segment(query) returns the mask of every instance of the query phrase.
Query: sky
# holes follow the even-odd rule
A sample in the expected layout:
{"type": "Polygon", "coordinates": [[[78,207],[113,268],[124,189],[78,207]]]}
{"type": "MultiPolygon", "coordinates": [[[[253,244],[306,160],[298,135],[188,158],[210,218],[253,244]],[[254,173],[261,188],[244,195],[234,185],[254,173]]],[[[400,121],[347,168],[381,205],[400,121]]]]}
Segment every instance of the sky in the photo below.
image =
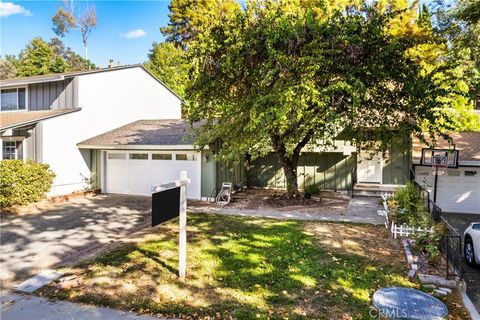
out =
{"type": "MultiPolygon", "coordinates": [[[[100,67],[107,67],[110,59],[123,64],[142,63],[148,59],[148,54],[153,42],[160,42],[164,40],[159,30],[160,26],[165,26],[168,22],[168,7],[169,1],[165,0],[151,1],[118,1],[98,0],[87,2],[91,5],[95,5],[98,19],[97,26],[90,35],[88,43],[88,58],[100,67]]],[[[0,5],[0,55],[13,54],[17,55],[33,37],[39,36],[46,40],[56,36],[52,29],[52,17],[63,1],[15,1],[1,0],[0,5]]],[[[66,46],[71,48],[80,55],[84,56],[84,49],[80,32],[73,30],[62,39],[66,46]]]]}

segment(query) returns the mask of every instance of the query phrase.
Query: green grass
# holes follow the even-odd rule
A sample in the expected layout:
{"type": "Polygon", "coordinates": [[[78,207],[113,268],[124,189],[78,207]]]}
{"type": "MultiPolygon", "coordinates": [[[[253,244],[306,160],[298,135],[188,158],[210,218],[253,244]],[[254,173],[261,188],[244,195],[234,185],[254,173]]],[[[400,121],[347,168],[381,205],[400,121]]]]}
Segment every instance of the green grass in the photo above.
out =
{"type": "Polygon", "coordinates": [[[380,287],[396,285],[416,286],[405,279],[406,270],[398,242],[390,239],[384,228],[364,225],[284,221],[210,215],[188,214],[188,238],[187,279],[184,283],[177,278],[178,270],[177,225],[175,221],[152,231],[153,236],[143,242],[128,245],[66,271],[78,274],[82,283],[81,287],[69,290],[59,291],[51,287],[42,290],[42,295],[166,316],[199,318],[278,319],[369,319],[372,293],[380,287]]]}

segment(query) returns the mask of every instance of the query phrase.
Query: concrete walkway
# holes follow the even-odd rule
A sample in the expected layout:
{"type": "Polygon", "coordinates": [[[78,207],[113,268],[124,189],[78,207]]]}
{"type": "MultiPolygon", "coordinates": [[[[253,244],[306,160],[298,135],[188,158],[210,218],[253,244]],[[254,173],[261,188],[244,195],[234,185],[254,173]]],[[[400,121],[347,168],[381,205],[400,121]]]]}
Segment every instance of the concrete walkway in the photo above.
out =
{"type": "Polygon", "coordinates": [[[133,313],[107,308],[73,303],[62,301],[51,301],[41,297],[11,293],[0,298],[1,304],[1,308],[0,319],[5,320],[63,320],[67,319],[72,320],[92,320],[96,319],[109,320],[157,320],[162,319],[167,320],[164,318],[157,318],[149,316],[140,316],[133,313]]]}
{"type": "Polygon", "coordinates": [[[289,212],[284,212],[272,210],[231,209],[227,207],[194,207],[190,206],[188,209],[189,212],[198,213],[202,213],[245,216],[252,217],[299,220],[318,221],[343,222],[360,223],[365,223],[379,225],[384,225],[384,218],[377,214],[377,210],[381,208],[377,198],[371,197],[358,197],[352,199],[349,204],[345,214],[323,214],[315,213],[289,212]]]}

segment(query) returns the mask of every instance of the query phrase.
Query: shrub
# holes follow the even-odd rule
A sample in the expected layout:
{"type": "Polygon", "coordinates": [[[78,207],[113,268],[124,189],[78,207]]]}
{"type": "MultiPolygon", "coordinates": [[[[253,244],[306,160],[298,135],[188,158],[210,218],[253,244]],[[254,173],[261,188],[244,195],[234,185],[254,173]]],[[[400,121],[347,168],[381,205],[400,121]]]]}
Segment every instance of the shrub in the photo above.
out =
{"type": "Polygon", "coordinates": [[[415,234],[413,237],[415,241],[415,247],[423,253],[427,255],[429,263],[434,263],[440,254],[440,243],[446,233],[446,228],[445,224],[441,223],[436,223],[438,224],[433,225],[433,232],[431,233],[419,234],[415,234]]]}
{"type": "Polygon", "coordinates": [[[446,226],[442,223],[434,223],[433,219],[425,207],[424,203],[419,191],[417,190],[412,182],[408,182],[403,188],[397,189],[393,197],[389,199],[388,203],[391,220],[400,225],[407,225],[413,227],[428,228],[433,227],[433,233],[420,233],[414,234],[412,238],[415,240],[415,248],[427,255],[429,262],[433,263],[437,259],[440,254],[440,243],[446,232],[446,226]]]}
{"type": "Polygon", "coordinates": [[[320,192],[320,190],[317,185],[313,184],[306,186],[304,191],[306,192],[304,193],[315,194],[319,194],[320,192]]]}
{"type": "Polygon", "coordinates": [[[21,160],[2,160],[0,163],[0,207],[8,207],[14,205],[23,205],[35,202],[40,201],[51,188],[55,174],[49,169],[49,165],[37,163],[31,160],[24,162],[21,160]]]}
{"type": "Polygon", "coordinates": [[[392,220],[398,224],[404,224],[412,226],[421,227],[425,228],[430,226],[432,222],[431,216],[425,207],[419,191],[417,190],[412,182],[408,182],[405,187],[397,189],[393,197],[389,199],[388,204],[392,220]]]}

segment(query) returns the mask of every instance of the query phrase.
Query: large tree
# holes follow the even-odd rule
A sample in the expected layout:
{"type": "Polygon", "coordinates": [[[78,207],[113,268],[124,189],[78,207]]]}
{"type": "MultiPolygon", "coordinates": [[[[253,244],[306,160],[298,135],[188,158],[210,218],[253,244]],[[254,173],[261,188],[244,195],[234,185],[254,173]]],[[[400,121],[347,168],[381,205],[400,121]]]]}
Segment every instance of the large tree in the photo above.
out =
{"type": "Polygon", "coordinates": [[[89,60],[82,57],[71,49],[70,47],[65,47],[64,43],[58,38],[52,38],[48,44],[53,50],[55,54],[65,60],[69,67],[69,71],[80,71],[91,70],[96,68],[95,64],[89,60]]]}
{"type": "Polygon", "coordinates": [[[51,46],[39,37],[36,37],[29,42],[19,55],[19,61],[17,69],[18,76],[28,77],[29,76],[42,75],[56,73],[61,73],[67,71],[69,67],[63,58],[55,54],[55,53],[51,46]]]}
{"type": "MultiPolygon", "coordinates": [[[[446,39],[448,45],[446,49],[445,61],[450,64],[452,68],[456,70],[454,74],[458,77],[457,85],[463,85],[469,94],[469,99],[463,104],[457,102],[457,118],[461,115],[464,119],[472,118],[470,109],[473,104],[480,109],[480,24],[478,10],[480,7],[480,1],[462,0],[454,1],[453,4],[449,1],[441,0],[436,0],[431,5],[433,21],[433,29],[435,33],[446,39]]],[[[466,124],[465,128],[460,129],[479,129],[478,120],[475,128],[475,124],[466,124]]]]}
{"type": "Polygon", "coordinates": [[[189,42],[200,37],[209,36],[205,32],[220,19],[228,18],[241,7],[236,0],[172,0],[169,5],[170,14],[169,15],[170,23],[165,27],[161,28],[161,32],[167,37],[167,42],[172,42],[180,46],[186,48],[189,42]]]}
{"type": "Polygon", "coordinates": [[[190,64],[187,59],[185,50],[170,42],[165,42],[161,43],[153,43],[153,45],[148,56],[149,60],[143,65],[155,75],[171,89],[181,97],[185,98],[185,90],[188,84],[190,64]]]}
{"type": "Polygon", "coordinates": [[[91,61],[83,58],[68,47],[67,48],[59,38],[52,38],[48,43],[38,36],[27,43],[25,47],[18,55],[6,55],[2,62],[2,72],[6,72],[6,76],[22,76],[26,77],[30,76],[75,71],[81,71],[94,69],[97,67],[91,61]],[[7,72],[7,67],[9,71],[7,72]]]}
{"type": "Polygon", "coordinates": [[[63,0],[63,6],[59,7],[52,19],[53,25],[53,30],[57,35],[62,37],[72,29],[75,29],[79,31],[82,37],[82,41],[85,51],[84,59],[88,59],[88,40],[92,30],[97,26],[97,18],[95,6],[91,5],[86,2],[70,0],[63,0]]]}
{"type": "Polygon", "coordinates": [[[12,78],[16,77],[17,73],[17,70],[13,63],[7,59],[0,59],[0,80],[3,80],[12,78]]]}
{"type": "MultiPolygon", "coordinates": [[[[194,77],[187,93],[190,101],[189,116],[192,121],[204,121],[198,132],[198,144],[202,146],[219,139],[222,146],[217,155],[220,160],[234,159],[241,155],[248,155],[253,158],[261,156],[273,151],[282,163],[287,182],[287,191],[290,196],[298,196],[297,166],[301,150],[320,145],[330,145],[340,137],[360,144],[375,140],[381,148],[391,144],[405,145],[405,137],[426,131],[432,135],[449,128],[451,121],[443,112],[442,101],[445,91],[435,80],[437,68],[426,68],[415,54],[423,47],[435,43],[436,39],[420,25],[418,19],[402,19],[403,11],[395,12],[395,6],[390,5],[380,8],[375,4],[361,3],[355,6],[341,6],[336,1],[249,1],[245,9],[236,8],[228,15],[220,16],[202,27],[202,33],[194,38],[188,33],[188,56],[194,63],[194,77]],[[395,30],[394,25],[404,25],[395,30]]],[[[171,39],[182,39],[182,35],[173,34],[171,39]]]]}

